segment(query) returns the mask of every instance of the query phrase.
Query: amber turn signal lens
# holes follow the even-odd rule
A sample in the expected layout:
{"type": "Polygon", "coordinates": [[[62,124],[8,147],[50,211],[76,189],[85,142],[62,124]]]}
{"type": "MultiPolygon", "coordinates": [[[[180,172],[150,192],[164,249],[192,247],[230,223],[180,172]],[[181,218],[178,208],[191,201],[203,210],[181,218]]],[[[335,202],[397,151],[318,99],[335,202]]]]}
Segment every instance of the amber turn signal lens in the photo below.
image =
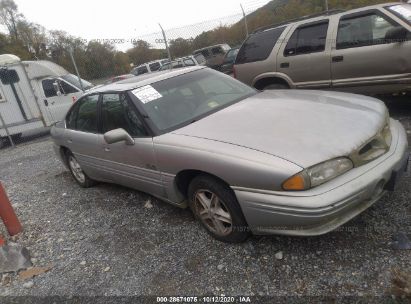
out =
{"type": "Polygon", "coordinates": [[[303,176],[300,174],[298,174],[294,176],[285,181],[282,186],[284,190],[289,190],[293,191],[304,190],[306,189],[308,185],[307,185],[305,180],[303,176]]]}

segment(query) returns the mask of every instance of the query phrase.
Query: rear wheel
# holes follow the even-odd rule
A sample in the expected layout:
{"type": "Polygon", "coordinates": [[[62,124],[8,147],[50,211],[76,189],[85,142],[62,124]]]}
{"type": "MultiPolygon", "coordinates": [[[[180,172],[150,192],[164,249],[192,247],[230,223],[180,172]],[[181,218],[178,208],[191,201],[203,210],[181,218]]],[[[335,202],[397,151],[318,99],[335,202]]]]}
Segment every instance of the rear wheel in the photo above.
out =
{"type": "Polygon", "coordinates": [[[84,172],[74,155],[69,151],[66,154],[68,167],[69,167],[71,174],[77,183],[82,187],[87,188],[93,186],[95,183],[95,181],[89,178],[84,172]]]}
{"type": "Polygon", "coordinates": [[[287,85],[278,83],[274,83],[276,84],[270,84],[264,87],[263,90],[276,90],[289,89],[289,87],[287,85]]]}
{"type": "Polygon", "coordinates": [[[211,236],[221,241],[233,243],[237,243],[245,241],[250,234],[246,221],[235,196],[231,189],[222,182],[216,179],[206,175],[202,175],[194,178],[189,187],[189,199],[190,207],[196,217],[211,236]]]}

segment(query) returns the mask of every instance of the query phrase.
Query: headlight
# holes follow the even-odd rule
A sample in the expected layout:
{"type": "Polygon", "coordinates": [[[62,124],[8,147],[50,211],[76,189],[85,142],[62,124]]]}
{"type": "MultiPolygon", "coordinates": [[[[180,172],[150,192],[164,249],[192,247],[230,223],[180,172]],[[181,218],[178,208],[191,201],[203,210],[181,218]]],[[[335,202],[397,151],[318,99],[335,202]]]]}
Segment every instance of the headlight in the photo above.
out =
{"type": "Polygon", "coordinates": [[[282,186],[284,190],[293,191],[299,191],[308,189],[313,188],[333,179],[342,174],[352,169],[353,168],[353,164],[350,159],[346,158],[338,158],[336,159],[330,160],[311,167],[306,169],[290,178],[285,181],[282,186]]]}

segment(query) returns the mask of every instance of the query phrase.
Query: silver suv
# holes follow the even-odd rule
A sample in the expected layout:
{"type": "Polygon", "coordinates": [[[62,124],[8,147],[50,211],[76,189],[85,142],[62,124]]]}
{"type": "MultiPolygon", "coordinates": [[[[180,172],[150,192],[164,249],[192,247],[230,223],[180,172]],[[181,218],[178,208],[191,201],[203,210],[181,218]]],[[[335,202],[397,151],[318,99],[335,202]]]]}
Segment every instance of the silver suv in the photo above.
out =
{"type": "Polygon", "coordinates": [[[234,76],[241,81],[261,90],[268,89],[298,88],[319,89],[332,89],[372,95],[411,91],[411,5],[402,3],[390,3],[366,7],[345,12],[339,11],[330,11],[326,13],[302,18],[270,27],[260,29],[249,36],[242,46],[237,56],[234,68],[234,76]]]}

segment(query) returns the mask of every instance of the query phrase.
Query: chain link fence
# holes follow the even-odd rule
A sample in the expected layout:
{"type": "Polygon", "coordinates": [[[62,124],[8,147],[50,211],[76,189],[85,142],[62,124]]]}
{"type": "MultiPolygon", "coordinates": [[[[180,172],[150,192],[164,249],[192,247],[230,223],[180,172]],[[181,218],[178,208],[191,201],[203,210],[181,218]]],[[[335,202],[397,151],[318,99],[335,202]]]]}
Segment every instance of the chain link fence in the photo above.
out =
{"type": "MultiPolygon", "coordinates": [[[[181,27],[167,28],[167,24],[157,24],[153,22],[153,26],[158,26],[158,31],[152,33],[130,37],[102,37],[89,40],[71,36],[61,31],[50,31],[37,46],[28,45],[36,51],[32,57],[39,60],[21,61],[16,55],[0,55],[0,148],[13,146],[48,133],[53,124],[64,119],[65,114],[71,106],[93,84],[79,77],[90,79],[94,85],[104,84],[130,73],[132,69],[146,63],[161,60],[173,60],[191,55],[197,50],[222,43],[227,48],[240,46],[248,34],[260,27],[312,13],[323,11],[328,8],[328,1],[319,1],[308,4],[296,1],[280,0],[271,1],[265,0],[244,0],[243,5],[232,6],[233,14],[181,27]]],[[[352,0],[349,7],[369,4],[389,0],[363,0],[360,5],[352,0]]],[[[331,8],[336,8],[334,2],[331,8]]]]}
{"type": "MultiPolygon", "coordinates": [[[[48,134],[50,129],[53,124],[63,119],[65,114],[72,104],[82,95],[83,91],[91,87],[90,83],[84,80],[80,80],[78,76],[85,73],[81,69],[89,63],[85,57],[80,56],[75,48],[66,50],[67,54],[74,53],[72,74],[68,74],[61,66],[50,61],[22,61],[15,55],[0,55],[0,149],[17,145],[48,134]],[[80,74],[75,70],[76,62],[80,65],[80,74]]],[[[93,39],[101,45],[109,45],[119,51],[119,54],[126,54],[129,71],[123,71],[119,69],[118,74],[127,73],[135,66],[150,61],[164,59],[171,59],[191,55],[194,50],[213,44],[225,43],[234,46],[241,44],[247,36],[248,29],[253,28],[253,24],[247,24],[245,16],[252,16],[254,11],[269,2],[265,0],[252,0],[233,8],[233,14],[221,18],[217,18],[181,27],[166,29],[162,32],[159,24],[159,31],[135,37],[121,38],[109,38],[93,39]]],[[[97,65],[103,69],[107,59],[103,56],[92,60],[97,60],[97,65]]],[[[100,77],[94,80],[94,84],[104,84],[109,77],[100,77]]],[[[83,43],[87,42],[76,39],[77,43],[83,43]]],[[[102,72],[95,75],[105,75],[102,72]]]]}

